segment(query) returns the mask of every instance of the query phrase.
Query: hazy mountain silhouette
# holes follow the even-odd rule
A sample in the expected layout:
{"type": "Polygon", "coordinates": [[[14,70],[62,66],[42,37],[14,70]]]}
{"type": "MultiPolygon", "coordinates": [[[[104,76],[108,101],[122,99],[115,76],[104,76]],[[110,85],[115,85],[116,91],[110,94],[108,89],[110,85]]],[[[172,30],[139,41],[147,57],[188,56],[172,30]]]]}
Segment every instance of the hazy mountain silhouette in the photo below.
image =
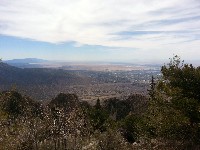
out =
{"type": "Polygon", "coordinates": [[[23,68],[43,68],[41,64],[46,63],[49,61],[47,60],[40,59],[34,58],[25,58],[23,59],[15,59],[3,61],[3,62],[16,67],[23,68]]]}
{"type": "Polygon", "coordinates": [[[19,63],[41,63],[48,62],[48,60],[41,59],[35,58],[26,58],[22,59],[15,59],[3,61],[8,64],[19,63]]]}

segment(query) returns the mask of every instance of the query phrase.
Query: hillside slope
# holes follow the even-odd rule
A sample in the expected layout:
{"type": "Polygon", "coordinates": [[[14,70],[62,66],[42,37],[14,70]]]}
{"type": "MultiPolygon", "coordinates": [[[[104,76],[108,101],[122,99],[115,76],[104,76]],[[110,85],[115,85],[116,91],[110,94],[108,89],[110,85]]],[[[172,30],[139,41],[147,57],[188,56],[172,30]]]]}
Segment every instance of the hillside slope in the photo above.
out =
{"type": "Polygon", "coordinates": [[[9,65],[4,63],[0,63],[0,84],[3,85],[10,85],[14,84],[19,85],[42,85],[63,84],[72,85],[89,83],[89,79],[87,77],[79,76],[74,73],[59,69],[55,69],[37,68],[29,68],[23,69],[15,67],[9,65]]]}

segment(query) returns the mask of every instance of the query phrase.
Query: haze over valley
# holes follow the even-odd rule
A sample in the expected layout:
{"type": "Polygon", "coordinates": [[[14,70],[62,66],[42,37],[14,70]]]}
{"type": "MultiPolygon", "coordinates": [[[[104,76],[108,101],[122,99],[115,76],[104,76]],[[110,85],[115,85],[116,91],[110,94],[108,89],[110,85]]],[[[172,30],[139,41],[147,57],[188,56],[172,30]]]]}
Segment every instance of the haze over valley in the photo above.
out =
{"type": "Polygon", "coordinates": [[[56,96],[59,92],[68,93],[74,93],[78,95],[80,99],[85,100],[92,101],[98,98],[102,99],[106,99],[112,97],[121,97],[130,95],[131,93],[135,93],[146,94],[150,81],[152,75],[156,76],[160,76],[160,67],[157,65],[140,65],[128,63],[97,63],[63,62],[56,62],[39,59],[30,58],[28,59],[14,59],[16,60],[2,61],[5,63],[1,63],[1,73],[0,71],[1,78],[0,83],[2,89],[7,90],[15,87],[21,92],[35,99],[40,100],[48,100],[56,96]]]}

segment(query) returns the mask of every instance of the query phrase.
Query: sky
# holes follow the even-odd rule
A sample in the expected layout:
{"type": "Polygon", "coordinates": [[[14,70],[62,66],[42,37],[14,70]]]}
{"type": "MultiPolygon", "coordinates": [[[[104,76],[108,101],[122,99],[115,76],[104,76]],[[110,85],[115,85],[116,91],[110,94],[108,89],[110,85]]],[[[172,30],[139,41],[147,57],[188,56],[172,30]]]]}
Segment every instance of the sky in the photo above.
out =
{"type": "Polygon", "coordinates": [[[188,60],[200,60],[200,0],[169,0],[165,1],[157,0],[42,0],[38,1],[34,0],[0,0],[0,57],[4,60],[20,58],[39,58],[51,60],[78,61],[122,61],[127,62],[145,61],[154,62],[164,60],[173,57],[173,54],[178,55],[183,59],[188,60]]]}

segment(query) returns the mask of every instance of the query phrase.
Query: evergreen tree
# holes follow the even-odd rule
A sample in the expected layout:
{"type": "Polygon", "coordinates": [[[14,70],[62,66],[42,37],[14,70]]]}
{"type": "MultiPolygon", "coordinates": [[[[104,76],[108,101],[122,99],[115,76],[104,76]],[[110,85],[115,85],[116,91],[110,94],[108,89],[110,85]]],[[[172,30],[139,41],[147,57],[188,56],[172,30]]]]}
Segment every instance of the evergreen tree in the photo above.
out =
{"type": "Polygon", "coordinates": [[[98,98],[94,107],[99,110],[102,108],[100,103],[100,99],[98,98]]]}
{"type": "Polygon", "coordinates": [[[178,56],[174,56],[167,65],[162,66],[161,70],[162,74],[162,79],[160,79],[156,85],[153,78],[152,79],[150,86],[149,94],[150,98],[149,106],[147,114],[149,129],[153,129],[153,133],[158,137],[161,137],[169,140],[173,140],[182,141],[182,144],[191,143],[197,143],[199,138],[199,134],[200,128],[198,124],[200,123],[200,114],[199,110],[200,106],[199,94],[200,88],[200,67],[195,68],[190,64],[184,64],[178,56]]]}
{"type": "Polygon", "coordinates": [[[150,97],[150,99],[155,99],[155,88],[156,82],[155,84],[155,79],[152,75],[150,86],[150,89],[147,91],[150,93],[148,93],[150,97]]]}

